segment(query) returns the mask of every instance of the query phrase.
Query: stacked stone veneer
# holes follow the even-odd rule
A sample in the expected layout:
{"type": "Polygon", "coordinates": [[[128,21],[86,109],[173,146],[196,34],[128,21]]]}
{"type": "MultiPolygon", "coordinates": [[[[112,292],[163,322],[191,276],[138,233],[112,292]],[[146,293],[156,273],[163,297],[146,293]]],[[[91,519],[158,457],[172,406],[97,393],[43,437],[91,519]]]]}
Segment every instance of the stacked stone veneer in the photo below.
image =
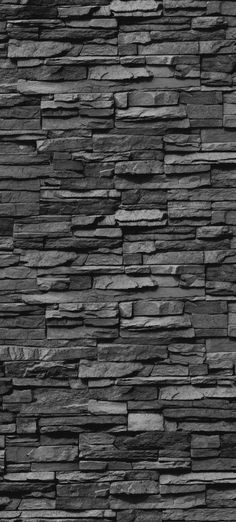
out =
{"type": "Polygon", "coordinates": [[[209,522],[236,521],[236,103],[236,1],[222,0],[0,0],[0,344],[2,409],[0,415],[0,520],[4,522],[158,522],[165,521],[209,522]]]}

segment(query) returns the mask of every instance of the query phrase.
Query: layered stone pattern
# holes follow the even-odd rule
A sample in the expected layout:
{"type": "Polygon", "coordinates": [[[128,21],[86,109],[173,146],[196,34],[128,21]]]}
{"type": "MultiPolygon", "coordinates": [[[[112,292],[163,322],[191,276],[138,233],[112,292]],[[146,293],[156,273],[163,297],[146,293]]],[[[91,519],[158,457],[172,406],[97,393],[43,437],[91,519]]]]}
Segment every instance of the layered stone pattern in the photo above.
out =
{"type": "Polygon", "coordinates": [[[4,522],[235,522],[236,518],[236,51],[236,1],[221,0],[2,0],[0,4],[0,279],[0,344],[2,408],[0,414],[0,519],[4,522]]]}

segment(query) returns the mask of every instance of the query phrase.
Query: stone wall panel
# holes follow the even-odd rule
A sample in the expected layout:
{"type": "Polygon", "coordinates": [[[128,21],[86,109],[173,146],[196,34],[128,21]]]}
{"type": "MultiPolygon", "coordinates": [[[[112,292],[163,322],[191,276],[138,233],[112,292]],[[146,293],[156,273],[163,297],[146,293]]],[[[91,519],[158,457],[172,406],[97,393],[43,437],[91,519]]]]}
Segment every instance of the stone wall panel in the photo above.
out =
{"type": "Polygon", "coordinates": [[[0,1],[0,391],[0,519],[4,522],[171,522],[235,522],[236,516],[236,201],[236,6],[234,0],[4,0],[0,1]]]}

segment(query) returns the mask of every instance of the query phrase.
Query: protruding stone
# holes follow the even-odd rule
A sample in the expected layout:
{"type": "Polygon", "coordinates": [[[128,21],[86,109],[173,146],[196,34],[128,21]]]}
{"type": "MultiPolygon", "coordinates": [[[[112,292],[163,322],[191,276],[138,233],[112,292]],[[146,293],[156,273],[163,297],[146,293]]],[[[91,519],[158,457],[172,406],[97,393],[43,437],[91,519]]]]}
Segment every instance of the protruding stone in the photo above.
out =
{"type": "Polygon", "coordinates": [[[160,414],[156,413],[130,413],[128,416],[128,429],[131,431],[161,431],[164,429],[163,424],[163,418],[160,414]]]}

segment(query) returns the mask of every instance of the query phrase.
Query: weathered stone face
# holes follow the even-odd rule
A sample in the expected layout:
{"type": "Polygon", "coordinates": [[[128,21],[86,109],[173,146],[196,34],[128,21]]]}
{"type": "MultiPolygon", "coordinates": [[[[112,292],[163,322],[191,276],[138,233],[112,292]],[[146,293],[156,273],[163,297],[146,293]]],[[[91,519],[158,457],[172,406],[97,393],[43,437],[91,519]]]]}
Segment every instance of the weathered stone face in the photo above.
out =
{"type": "Polygon", "coordinates": [[[0,5],[0,264],[0,522],[236,522],[236,100],[236,0],[1,0],[0,5]]]}

